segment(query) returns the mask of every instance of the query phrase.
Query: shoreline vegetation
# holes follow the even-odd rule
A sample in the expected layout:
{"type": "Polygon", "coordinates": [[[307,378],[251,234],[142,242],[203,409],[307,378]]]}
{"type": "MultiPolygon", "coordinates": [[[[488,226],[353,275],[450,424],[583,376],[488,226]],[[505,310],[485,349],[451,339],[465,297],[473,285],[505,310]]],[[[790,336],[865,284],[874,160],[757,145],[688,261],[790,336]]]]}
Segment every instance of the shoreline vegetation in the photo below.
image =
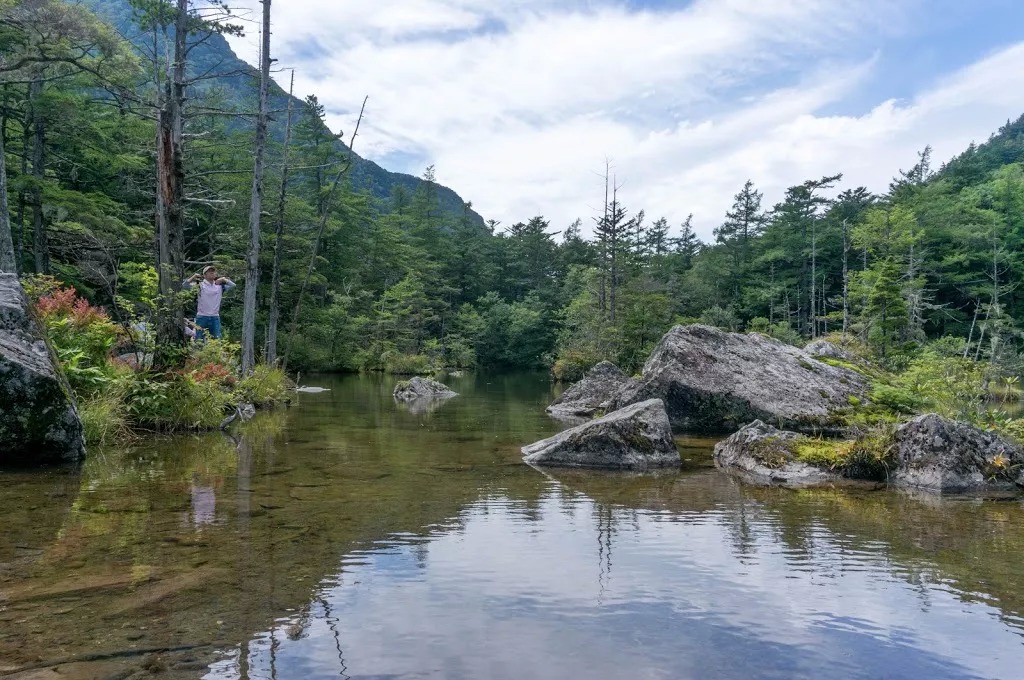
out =
{"type": "Polygon", "coordinates": [[[29,277],[22,282],[74,395],[88,446],[130,442],[142,434],[167,434],[218,429],[228,414],[246,404],[267,410],[288,401],[291,383],[280,368],[258,364],[248,376],[241,376],[238,345],[229,341],[209,340],[183,348],[178,369],[152,369],[153,342],[144,325],[122,326],[112,321],[110,315],[52,277],[29,277]]]}
{"type": "Polygon", "coordinates": [[[806,179],[768,203],[752,178],[743,183],[718,224],[701,238],[692,216],[673,222],[637,207],[609,161],[593,205],[570,224],[555,224],[539,214],[508,224],[484,219],[437,180],[440,172],[428,166],[419,178],[378,172],[350,149],[359,125],[347,135],[329,129],[324,105],[313,95],[298,100],[270,78],[269,27],[259,69],[238,60],[225,37],[243,30],[228,6],[204,13],[190,2],[115,0],[98,4],[46,0],[36,3],[0,3],[3,131],[0,146],[0,269],[26,280],[80,402],[91,441],[115,441],[133,430],[176,431],[216,426],[225,410],[244,401],[275,404],[287,393],[286,373],[379,371],[397,375],[549,369],[556,380],[572,382],[603,360],[634,376],[665,333],[675,325],[703,324],[732,332],[757,332],[796,346],[837,333],[873,386],[864,404],[850,404],[849,426],[867,430],[927,409],[1017,437],[1024,429],[1003,402],[1020,400],[1024,360],[1024,154],[1024,115],[938,166],[927,146],[885,187],[844,186],[842,173],[806,179]],[[179,285],[194,268],[214,264],[237,279],[243,299],[225,300],[220,316],[233,342],[187,345],[184,319],[191,302],[179,285]],[[140,356],[141,371],[107,361],[119,347],[140,356]]]}

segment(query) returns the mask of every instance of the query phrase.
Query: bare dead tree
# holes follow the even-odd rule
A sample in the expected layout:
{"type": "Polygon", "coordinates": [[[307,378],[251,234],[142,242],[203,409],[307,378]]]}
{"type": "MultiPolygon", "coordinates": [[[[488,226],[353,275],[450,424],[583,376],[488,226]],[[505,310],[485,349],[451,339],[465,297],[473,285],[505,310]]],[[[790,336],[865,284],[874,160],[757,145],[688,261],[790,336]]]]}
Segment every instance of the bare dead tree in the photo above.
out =
{"type": "Polygon", "coordinates": [[[255,138],[253,181],[252,186],[249,220],[250,241],[246,259],[246,274],[243,307],[243,323],[241,361],[241,371],[244,376],[250,374],[255,366],[255,327],[257,308],[256,304],[259,280],[259,259],[265,151],[268,119],[268,92],[270,77],[270,32],[271,0],[262,0],[263,11],[259,104],[255,138]]]}

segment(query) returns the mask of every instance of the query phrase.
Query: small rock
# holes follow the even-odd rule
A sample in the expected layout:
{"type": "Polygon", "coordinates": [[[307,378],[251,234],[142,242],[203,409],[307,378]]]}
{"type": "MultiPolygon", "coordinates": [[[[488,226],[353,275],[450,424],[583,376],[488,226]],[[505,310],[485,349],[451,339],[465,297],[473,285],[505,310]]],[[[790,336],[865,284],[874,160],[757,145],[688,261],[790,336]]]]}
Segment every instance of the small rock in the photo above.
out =
{"type": "Polygon", "coordinates": [[[438,381],[417,376],[407,381],[398,382],[393,391],[394,398],[399,401],[411,401],[421,399],[445,399],[457,396],[457,393],[438,381]]]}
{"type": "Polygon", "coordinates": [[[525,463],[537,465],[623,469],[645,469],[680,465],[680,456],[672,437],[671,427],[662,400],[653,399],[626,407],[603,417],[564,431],[552,437],[522,448],[525,463]]]}
{"type": "Polygon", "coordinates": [[[580,417],[591,416],[600,410],[607,409],[612,399],[625,388],[635,382],[620,369],[609,361],[602,361],[589,370],[584,378],[569,387],[546,409],[549,414],[558,417],[573,416],[580,417]]]}
{"type": "Polygon", "coordinates": [[[791,449],[793,443],[808,439],[803,435],[795,432],[780,430],[757,420],[747,425],[714,447],[714,460],[716,467],[738,473],[746,481],[756,485],[798,487],[811,486],[841,480],[841,475],[798,461],[791,449]]]}

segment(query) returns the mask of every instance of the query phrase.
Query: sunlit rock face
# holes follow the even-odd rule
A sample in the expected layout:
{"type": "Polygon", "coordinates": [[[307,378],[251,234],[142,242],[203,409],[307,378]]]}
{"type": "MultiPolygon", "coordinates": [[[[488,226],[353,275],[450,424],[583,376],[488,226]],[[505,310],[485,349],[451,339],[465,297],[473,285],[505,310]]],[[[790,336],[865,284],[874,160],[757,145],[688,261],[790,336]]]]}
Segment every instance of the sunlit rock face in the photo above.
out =
{"type": "Polygon", "coordinates": [[[733,431],[757,419],[791,430],[810,432],[829,432],[841,429],[840,412],[850,407],[852,397],[859,401],[865,399],[867,384],[857,372],[820,362],[802,350],[764,335],[731,333],[703,325],[675,326],[663,337],[645,364],[640,380],[617,395],[610,407],[615,408],[657,397],[664,401],[672,425],[679,430],[706,431],[733,431]]]}

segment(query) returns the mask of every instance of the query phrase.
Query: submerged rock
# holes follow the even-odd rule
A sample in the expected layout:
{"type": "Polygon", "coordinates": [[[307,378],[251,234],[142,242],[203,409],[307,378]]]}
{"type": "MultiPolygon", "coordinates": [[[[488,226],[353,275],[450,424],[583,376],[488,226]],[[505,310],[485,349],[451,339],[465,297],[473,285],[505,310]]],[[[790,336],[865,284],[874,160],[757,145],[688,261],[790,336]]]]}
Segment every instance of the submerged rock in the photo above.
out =
{"type": "Polygon", "coordinates": [[[942,493],[989,491],[1014,491],[1024,488],[1024,448],[991,432],[983,431],[968,424],[951,420],[935,414],[924,414],[898,427],[893,438],[897,461],[897,467],[892,476],[893,483],[899,487],[922,489],[942,493]]]}
{"type": "Polygon", "coordinates": [[[780,485],[794,487],[811,486],[839,481],[843,477],[839,474],[798,460],[793,445],[810,439],[796,432],[780,430],[757,419],[717,444],[714,449],[714,460],[716,467],[739,473],[746,481],[761,485],[780,485]]]}
{"type": "Polygon", "coordinates": [[[458,395],[445,385],[430,378],[414,377],[410,380],[399,382],[395,387],[393,393],[394,398],[399,401],[410,401],[422,399],[447,399],[458,395]]]}
{"type": "Polygon", "coordinates": [[[609,361],[602,361],[589,370],[583,378],[568,388],[546,408],[548,413],[556,417],[591,416],[600,410],[607,409],[612,399],[621,391],[635,382],[620,369],[609,361]]]}
{"type": "Polygon", "coordinates": [[[671,429],[662,400],[652,399],[629,406],[597,419],[562,432],[552,437],[522,448],[525,462],[536,465],[622,469],[645,469],[680,465],[680,456],[672,437],[671,429]]]}
{"type": "Polygon", "coordinates": [[[623,389],[613,400],[612,407],[616,408],[652,398],[663,398],[673,426],[684,430],[707,431],[727,431],[759,418],[789,429],[817,432],[834,432],[842,429],[841,411],[848,408],[852,401],[865,400],[867,385],[862,376],[853,371],[828,365],[815,359],[804,351],[760,334],[737,334],[702,325],[677,326],[662,338],[645,365],[640,381],[623,389]]]}
{"type": "Polygon", "coordinates": [[[57,361],[46,343],[44,332],[30,309],[29,302],[15,274],[0,274],[0,464],[35,465],[77,461],[83,457],[85,450],[82,426],[70,389],[57,361]]]}

